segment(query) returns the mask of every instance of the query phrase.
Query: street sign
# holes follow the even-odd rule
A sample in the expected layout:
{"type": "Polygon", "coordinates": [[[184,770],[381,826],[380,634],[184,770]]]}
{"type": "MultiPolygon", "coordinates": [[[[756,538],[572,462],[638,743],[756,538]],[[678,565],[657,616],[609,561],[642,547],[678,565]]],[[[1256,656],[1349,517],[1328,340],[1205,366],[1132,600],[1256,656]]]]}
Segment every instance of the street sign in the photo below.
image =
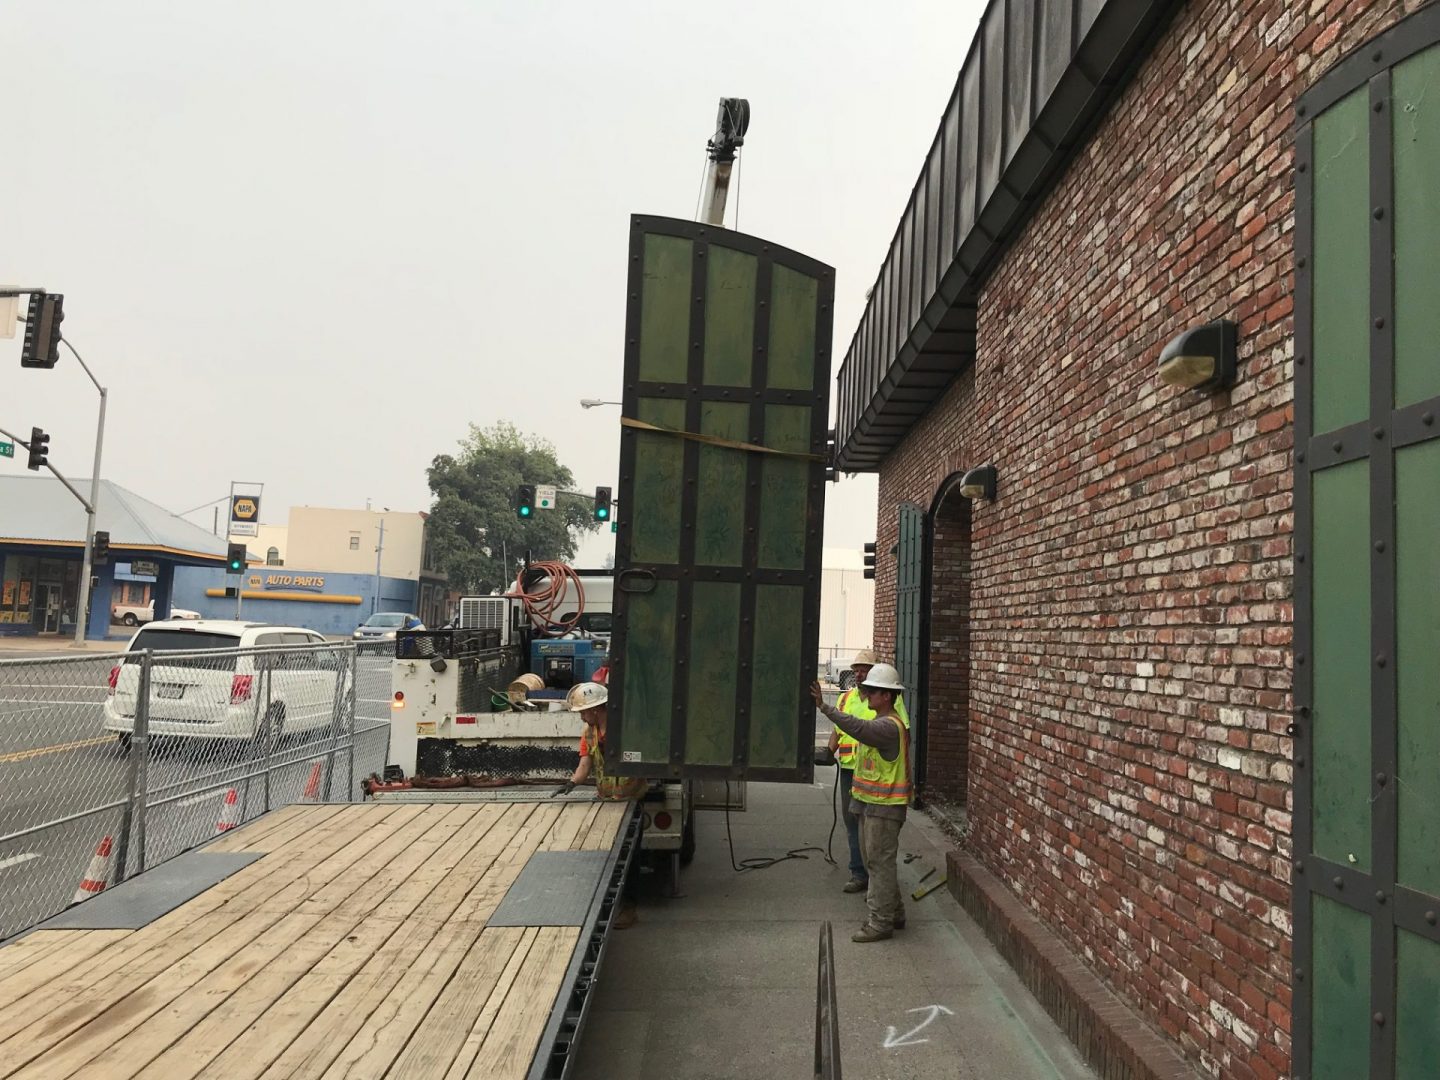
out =
{"type": "Polygon", "coordinates": [[[159,571],[158,563],[146,560],[132,560],[131,565],[131,575],[139,577],[158,577],[159,571]]]}
{"type": "Polygon", "coordinates": [[[233,495],[231,502],[231,516],[229,528],[230,535],[253,537],[258,535],[258,520],[260,501],[259,495],[233,495]]]}
{"type": "Polygon", "coordinates": [[[550,509],[556,507],[557,487],[553,485],[536,485],[536,508],[550,509]]]}
{"type": "Polygon", "coordinates": [[[10,442],[0,442],[0,457],[14,457],[14,444],[10,442]]]}

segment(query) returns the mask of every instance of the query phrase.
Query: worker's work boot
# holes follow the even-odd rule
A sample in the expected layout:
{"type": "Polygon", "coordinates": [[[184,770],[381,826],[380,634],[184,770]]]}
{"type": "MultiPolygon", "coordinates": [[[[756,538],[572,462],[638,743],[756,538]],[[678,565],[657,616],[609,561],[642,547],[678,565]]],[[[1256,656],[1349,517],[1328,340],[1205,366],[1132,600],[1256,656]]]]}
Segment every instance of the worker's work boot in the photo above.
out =
{"type": "Polygon", "coordinates": [[[843,887],[842,891],[850,894],[867,892],[868,888],[868,882],[858,878],[852,877],[843,887]]]}
{"type": "Polygon", "coordinates": [[[893,931],[886,929],[878,929],[867,922],[861,929],[853,934],[851,940],[857,943],[868,943],[891,939],[893,935],[893,931]]]}
{"type": "Polygon", "coordinates": [[[902,914],[894,919],[892,925],[895,930],[903,930],[906,925],[906,917],[902,914]]]}

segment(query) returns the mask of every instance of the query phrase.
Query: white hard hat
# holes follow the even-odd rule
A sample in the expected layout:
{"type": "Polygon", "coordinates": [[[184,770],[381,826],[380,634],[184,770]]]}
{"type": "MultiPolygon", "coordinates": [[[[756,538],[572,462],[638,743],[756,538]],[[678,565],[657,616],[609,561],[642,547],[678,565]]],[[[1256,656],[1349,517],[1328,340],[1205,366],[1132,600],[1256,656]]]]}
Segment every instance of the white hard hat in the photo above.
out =
{"type": "Polygon", "coordinates": [[[604,704],[608,701],[608,691],[605,685],[593,682],[586,682],[578,684],[571,688],[566,697],[566,707],[572,711],[579,712],[604,704]]]}
{"type": "Polygon", "coordinates": [[[856,653],[850,664],[851,667],[860,666],[872,666],[880,662],[877,654],[871,649],[862,649],[856,653]]]}
{"type": "Polygon", "coordinates": [[[897,669],[889,664],[880,663],[874,665],[866,678],[862,680],[861,685],[868,688],[889,690],[899,693],[905,689],[897,669]]]}

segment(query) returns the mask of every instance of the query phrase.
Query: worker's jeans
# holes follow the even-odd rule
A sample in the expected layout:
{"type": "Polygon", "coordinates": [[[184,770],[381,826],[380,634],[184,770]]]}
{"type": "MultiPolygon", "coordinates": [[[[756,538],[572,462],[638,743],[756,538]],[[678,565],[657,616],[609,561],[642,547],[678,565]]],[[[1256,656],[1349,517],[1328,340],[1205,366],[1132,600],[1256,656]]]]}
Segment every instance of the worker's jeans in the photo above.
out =
{"type": "Polygon", "coordinates": [[[853,776],[853,769],[840,768],[840,787],[841,811],[848,839],[850,855],[849,870],[852,878],[864,882],[869,879],[862,854],[860,836],[860,821],[851,811],[851,791],[853,776]]]}
{"type": "Polygon", "coordinates": [[[861,816],[861,834],[864,860],[869,873],[869,884],[867,892],[868,925],[879,930],[892,930],[896,920],[905,917],[897,876],[898,837],[904,820],[868,815],[861,816]]]}

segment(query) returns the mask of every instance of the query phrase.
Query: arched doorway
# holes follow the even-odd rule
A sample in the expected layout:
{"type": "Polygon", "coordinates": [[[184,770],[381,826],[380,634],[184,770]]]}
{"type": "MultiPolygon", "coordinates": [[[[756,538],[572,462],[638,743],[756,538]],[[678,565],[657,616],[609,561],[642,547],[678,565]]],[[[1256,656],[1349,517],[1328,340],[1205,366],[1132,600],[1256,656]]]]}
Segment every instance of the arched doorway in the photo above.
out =
{"type": "Polygon", "coordinates": [[[922,588],[925,616],[926,663],[922,682],[923,728],[925,740],[923,779],[928,793],[957,804],[965,804],[968,795],[970,642],[971,501],[959,495],[960,473],[950,476],[940,487],[926,517],[927,540],[922,588]]]}

